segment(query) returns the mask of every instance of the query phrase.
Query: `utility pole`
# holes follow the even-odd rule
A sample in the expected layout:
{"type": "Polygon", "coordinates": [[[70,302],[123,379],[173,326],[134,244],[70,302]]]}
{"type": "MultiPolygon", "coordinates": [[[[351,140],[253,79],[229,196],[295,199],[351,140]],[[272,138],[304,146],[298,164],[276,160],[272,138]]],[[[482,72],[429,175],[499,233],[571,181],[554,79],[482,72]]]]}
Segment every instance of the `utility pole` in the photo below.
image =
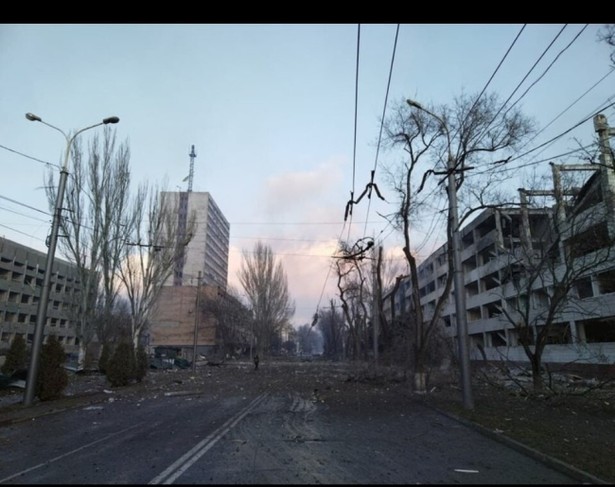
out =
{"type": "Polygon", "coordinates": [[[46,260],[45,272],[37,311],[35,328],[33,338],[30,362],[28,370],[23,404],[28,407],[33,404],[36,388],[41,350],[44,337],[44,329],[47,317],[47,309],[51,286],[51,278],[59,230],[61,223],[61,215],[68,172],[69,158],[72,145],[77,136],[87,130],[106,124],[115,124],[119,122],[119,118],[114,116],[106,118],[101,122],[81,129],[70,136],[60,129],[44,121],[39,116],[27,112],[26,119],[42,123],[61,133],[66,138],[66,146],[63,165],[61,169],[58,190],[56,197],[53,219],[46,260]]]}
{"type": "Polygon", "coordinates": [[[471,379],[468,340],[466,305],[464,278],[461,257],[461,240],[459,226],[457,191],[455,173],[455,162],[450,151],[450,140],[448,148],[449,152],[447,168],[448,172],[447,180],[448,186],[449,208],[452,227],[453,265],[454,280],[458,346],[461,369],[461,377],[463,397],[463,404],[466,409],[474,409],[474,404],[471,387],[471,379]]]}
{"type": "Polygon", "coordinates": [[[380,262],[380,258],[382,254],[382,247],[378,246],[378,257],[376,257],[376,250],[373,246],[373,251],[374,257],[372,262],[373,276],[373,292],[372,315],[373,339],[374,361],[376,368],[378,365],[378,337],[380,325],[380,294],[378,274],[378,263],[380,262]]]}
{"type": "MultiPolygon", "coordinates": [[[[594,127],[599,137],[601,170],[601,183],[604,200],[607,208],[611,208],[615,207],[615,196],[614,192],[615,184],[615,163],[612,150],[610,144],[609,137],[615,136],[615,129],[609,127],[607,119],[603,114],[599,114],[594,117],[594,127]]],[[[609,211],[607,221],[609,237],[615,238],[615,215],[609,211]]]]}
{"type": "Polygon", "coordinates": [[[600,159],[602,164],[615,170],[615,166],[612,151],[610,147],[609,137],[615,135],[615,129],[609,127],[606,116],[602,114],[594,115],[594,130],[598,133],[601,153],[600,159]]]}
{"type": "Polygon", "coordinates": [[[196,372],[197,348],[198,330],[198,326],[200,311],[199,305],[200,303],[200,293],[201,275],[201,271],[198,271],[196,300],[195,309],[194,333],[193,352],[192,368],[192,372],[196,372]]]}
{"type": "Polygon", "coordinates": [[[453,259],[454,287],[457,328],[457,334],[464,408],[473,410],[474,404],[471,387],[471,380],[468,338],[466,302],[464,278],[461,257],[461,241],[459,225],[456,172],[461,170],[456,168],[455,160],[451,152],[451,140],[448,128],[444,120],[414,100],[406,100],[410,106],[426,112],[438,120],[447,138],[447,191],[449,203],[449,217],[451,221],[452,234],[450,243],[452,247],[453,259]]]}

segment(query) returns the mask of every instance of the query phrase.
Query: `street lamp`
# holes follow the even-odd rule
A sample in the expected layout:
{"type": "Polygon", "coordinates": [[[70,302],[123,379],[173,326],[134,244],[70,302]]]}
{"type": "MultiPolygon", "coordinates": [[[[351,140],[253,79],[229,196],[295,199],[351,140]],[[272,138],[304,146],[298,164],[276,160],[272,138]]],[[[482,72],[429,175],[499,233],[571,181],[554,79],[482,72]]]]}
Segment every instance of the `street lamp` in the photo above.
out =
{"type": "Polygon", "coordinates": [[[53,220],[47,255],[45,271],[41,293],[37,311],[37,317],[33,339],[31,357],[27,377],[26,388],[24,396],[24,406],[31,406],[34,398],[39,364],[39,358],[43,337],[44,326],[46,321],[47,308],[50,290],[51,277],[57,240],[64,194],[68,171],[68,162],[72,144],[79,134],[92,128],[105,124],[114,124],[120,122],[118,117],[109,117],[98,123],[84,128],[76,132],[70,137],[62,130],[44,121],[39,117],[31,113],[26,113],[26,118],[31,121],[40,122],[62,133],[66,140],[66,148],[64,162],[61,170],[53,220]]]}
{"type": "Polygon", "coordinates": [[[455,176],[455,162],[451,152],[451,142],[450,135],[447,125],[440,117],[413,100],[407,99],[408,105],[423,111],[438,120],[446,134],[447,140],[447,189],[449,204],[449,212],[452,223],[452,231],[451,242],[453,254],[453,266],[455,293],[455,301],[458,345],[463,396],[463,404],[466,409],[473,409],[474,405],[471,388],[470,368],[468,342],[466,305],[463,272],[461,258],[461,240],[459,230],[459,224],[456,181],[455,176]]]}

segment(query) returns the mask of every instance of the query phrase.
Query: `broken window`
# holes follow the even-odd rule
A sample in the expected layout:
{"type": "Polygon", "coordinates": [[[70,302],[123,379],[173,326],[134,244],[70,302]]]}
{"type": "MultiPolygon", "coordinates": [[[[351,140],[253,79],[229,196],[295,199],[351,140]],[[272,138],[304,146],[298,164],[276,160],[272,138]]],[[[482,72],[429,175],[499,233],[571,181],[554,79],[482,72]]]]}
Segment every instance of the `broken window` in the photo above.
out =
{"type": "Polygon", "coordinates": [[[615,342],[615,319],[611,318],[609,319],[601,319],[587,320],[582,322],[585,332],[586,341],[589,343],[615,342]]]}

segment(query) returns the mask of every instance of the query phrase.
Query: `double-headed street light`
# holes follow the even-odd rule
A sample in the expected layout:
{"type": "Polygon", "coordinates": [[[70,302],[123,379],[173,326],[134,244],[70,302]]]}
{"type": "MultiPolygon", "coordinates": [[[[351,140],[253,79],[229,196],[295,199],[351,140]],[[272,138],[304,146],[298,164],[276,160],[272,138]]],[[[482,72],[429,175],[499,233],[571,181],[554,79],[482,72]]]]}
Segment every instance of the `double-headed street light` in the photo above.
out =
{"type": "Polygon", "coordinates": [[[43,333],[46,320],[47,308],[50,290],[51,277],[61,217],[61,213],[68,171],[68,163],[72,145],[77,136],[84,131],[106,124],[114,124],[120,122],[118,117],[109,117],[98,123],[81,129],[70,136],[60,129],[44,121],[39,117],[31,113],[26,113],[26,118],[31,121],[40,122],[62,133],[66,140],[66,148],[64,162],[61,170],[50,239],[49,240],[47,257],[42,289],[37,311],[37,317],[33,339],[30,363],[28,371],[24,400],[24,406],[32,405],[35,393],[39,363],[39,358],[43,337],[43,333]]]}
{"type": "Polygon", "coordinates": [[[464,279],[461,258],[461,241],[459,227],[457,192],[455,173],[456,165],[451,152],[451,139],[447,125],[440,117],[413,100],[407,99],[408,105],[423,111],[433,117],[439,122],[447,137],[447,189],[449,204],[449,215],[452,225],[451,243],[453,252],[453,266],[455,293],[456,320],[462,391],[463,391],[463,404],[466,409],[473,409],[474,405],[471,388],[470,366],[468,344],[468,336],[464,279]]]}

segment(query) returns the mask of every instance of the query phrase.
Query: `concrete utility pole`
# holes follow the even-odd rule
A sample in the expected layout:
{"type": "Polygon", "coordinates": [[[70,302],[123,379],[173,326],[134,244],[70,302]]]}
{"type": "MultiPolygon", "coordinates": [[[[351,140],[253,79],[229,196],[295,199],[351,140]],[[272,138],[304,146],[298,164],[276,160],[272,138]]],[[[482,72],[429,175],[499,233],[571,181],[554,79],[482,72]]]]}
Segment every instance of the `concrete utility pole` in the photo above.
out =
{"type": "MultiPolygon", "coordinates": [[[[466,409],[473,409],[474,405],[471,386],[470,362],[469,355],[467,321],[464,277],[461,258],[461,239],[459,229],[459,224],[457,194],[455,172],[455,162],[450,151],[450,138],[448,144],[448,192],[450,217],[452,222],[452,229],[453,263],[455,295],[458,347],[461,371],[461,379],[463,395],[463,404],[466,409]]],[[[447,134],[448,138],[448,130],[445,126],[447,134]]]]}
{"type": "Polygon", "coordinates": [[[606,116],[602,114],[599,114],[594,117],[594,128],[599,137],[601,155],[600,157],[601,163],[615,170],[615,166],[612,151],[610,147],[609,136],[615,136],[615,129],[609,127],[606,116]]]}
{"type": "Polygon", "coordinates": [[[39,360],[44,334],[44,328],[47,316],[47,310],[51,284],[51,278],[57,241],[61,219],[61,215],[68,170],[70,152],[73,142],[80,133],[104,124],[114,124],[119,122],[119,117],[107,117],[101,122],[84,128],[76,132],[70,137],[62,130],[44,121],[39,117],[31,113],[26,113],[26,118],[31,121],[40,122],[62,133],[66,140],[66,144],[64,160],[61,170],[49,243],[42,288],[37,310],[37,316],[27,377],[24,398],[24,406],[31,406],[34,400],[39,364],[39,360]]]}
{"type": "Polygon", "coordinates": [[[423,111],[432,116],[438,120],[447,137],[447,189],[449,204],[449,216],[452,226],[452,232],[451,243],[453,255],[454,290],[457,327],[457,333],[461,379],[461,383],[463,394],[463,404],[466,409],[474,409],[474,404],[471,386],[470,361],[469,355],[465,291],[464,278],[461,257],[461,240],[459,226],[457,191],[455,174],[457,170],[455,162],[451,152],[451,142],[449,130],[445,122],[437,115],[425,108],[417,102],[412,100],[407,100],[408,105],[423,111]]]}
{"type": "Polygon", "coordinates": [[[197,350],[198,334],[198,328],[200,312],[200,307],[199,309],[200,301],[200,293],[201,275],[201,271],[198,271],[196,301],[195,308],[194,337],[193,346],[193,350],[192,371],[195,372],[196,370],[197,350]]]}
{"type": "MultiPolygon", "coordinates": [[[[601,183],[603,195],[607,208],[613,208],[615,205],[615,163],[609,139],[611,136],[615,136],[615,129],[609,127],[607,119],[603,114],[599,114],[594,117],[594,127],[599,136],[600,152],[600,161],[603,167],[601,173],[601,183]]],[[[608,212],[608,233],[611,238],[615,238],[615,216],[612,212],[608,212]]]]}

